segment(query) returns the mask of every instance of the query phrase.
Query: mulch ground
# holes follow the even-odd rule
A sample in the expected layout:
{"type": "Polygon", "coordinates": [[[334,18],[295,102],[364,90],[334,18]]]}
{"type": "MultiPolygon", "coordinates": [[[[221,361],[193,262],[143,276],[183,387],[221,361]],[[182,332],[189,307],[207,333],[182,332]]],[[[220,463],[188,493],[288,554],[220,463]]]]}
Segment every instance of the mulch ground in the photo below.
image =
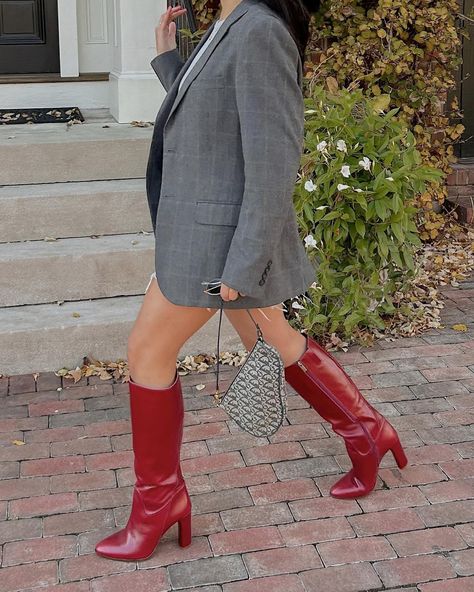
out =
{"type": "MultiPolygon", "coordinates": [[[[128,385],[91,377],[76,382],[47,373],[35,377],[31,374],[0,379],[0,538],[2,563],[0,592],[26,591],[57,592],[154,592],[189,589],[199,592],[356,592],[384,590],[410,592],[470,592],[474,591],[474,284],[465,281],[459,289],[446,290],[447,303],[442,315],[446,328],[391,342],[380,342],[371,348],[354,347],[337,355],[368,399],[396,426],[410,463],[399,471],[390,452],[383,459],[375,491],[357,500],[337,500],[328,495],[329,488],[350,466],[342,439],[290,388],[287,423],[271,438],[254,438],[241,431],[213,402],[214,372],[194,373],[182,378],[186,411],[181,465],[193,503],[193,543],[184,550],[177,545],[177,524],[166,533],[151,559],[140,562],[117,562],[95,556],[94,543],[125,524],[128,517],[134,479],[128,404],[128,385]],[[450,328],[463,323],[467,331],[450,328]]],[[[223,382],[231,379],[237,369],[221,367],[223,382]]]]}

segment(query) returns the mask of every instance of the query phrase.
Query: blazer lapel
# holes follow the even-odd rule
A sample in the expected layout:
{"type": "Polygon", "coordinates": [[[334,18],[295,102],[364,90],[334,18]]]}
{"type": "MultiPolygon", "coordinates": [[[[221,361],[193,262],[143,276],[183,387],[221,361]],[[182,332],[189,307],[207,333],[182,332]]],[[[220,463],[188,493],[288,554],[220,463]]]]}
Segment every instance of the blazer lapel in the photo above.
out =
{"type": "Polygon", "coordinates": [[[209,36],[213,28],[215,23],[207,30],[200,42],[190,56],[186,63],[180,71],[177,77],[173,83],[178,90],[175,95],[175,99],[171,108],[166,123],[168,121],[176,109],[191,83],[198,75],[213,52],[225,35],[232,24],[234,23],[247,12],[253,0],[242,0],[226,18],[209,45],[193,67],[180,89],[179,88],[179,83],[185,72],[189,67],[194,57],[202,45],[209,36]]]}

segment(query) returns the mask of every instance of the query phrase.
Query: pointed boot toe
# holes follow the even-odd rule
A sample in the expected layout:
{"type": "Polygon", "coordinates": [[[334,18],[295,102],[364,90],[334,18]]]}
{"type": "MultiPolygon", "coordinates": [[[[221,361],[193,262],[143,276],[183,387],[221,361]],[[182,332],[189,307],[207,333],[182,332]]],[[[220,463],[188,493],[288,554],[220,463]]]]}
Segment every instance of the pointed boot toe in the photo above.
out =
{"type": "Polygon", "coordinates": [[[350,470],[330,488],[330,495],[336,498],[343,499],[350,499],[367,495],[372,490],[375,485],[364,483],[355,475],[353,469],[350,470]]]}

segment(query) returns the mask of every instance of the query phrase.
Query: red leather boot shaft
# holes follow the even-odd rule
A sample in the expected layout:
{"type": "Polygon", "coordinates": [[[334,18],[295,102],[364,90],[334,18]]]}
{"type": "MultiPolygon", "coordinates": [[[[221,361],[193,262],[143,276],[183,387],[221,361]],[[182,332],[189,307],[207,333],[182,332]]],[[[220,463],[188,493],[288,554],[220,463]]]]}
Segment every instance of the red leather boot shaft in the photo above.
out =
{"type": "Polygon", "coordinates": [[[129,384],[133,450],[136,481],[133,493],[131,513],[125,528],[99,542],[96,547],[96,552],[105,557],[122,560],[133,560],[144,559],[152,554],[162,535],[173,524],[179,521],[180,545],[187,546],[191,541],[191,504],[180,466],[180,451],[183,429],[184,408],[179,376],[176,374],[175,380],[170,387],[162,389],[153,389],[137,384],[131,379],[129,384]]]}

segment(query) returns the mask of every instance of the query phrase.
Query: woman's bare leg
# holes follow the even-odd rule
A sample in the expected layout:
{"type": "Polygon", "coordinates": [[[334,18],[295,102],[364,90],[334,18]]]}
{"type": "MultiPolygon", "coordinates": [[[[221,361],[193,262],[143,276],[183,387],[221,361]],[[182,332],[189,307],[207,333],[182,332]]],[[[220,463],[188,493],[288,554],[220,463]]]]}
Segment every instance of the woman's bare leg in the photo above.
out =
{"type": "MultiPolygon", "coordinates": [[[[249,309],[250,313],[261,329],[265,340],[276,348],[279,352],[282,358],[285,367],[295,362],[303,353],[305,349],[306,341],[305,336],[291,326],[285,317],[281,304],[267,307],[249,309]]],[[[255,326],[245,309],[225,309],[225,313],[232,325],[239,335],[244,347],[249,351],[253,346],[257,338],[255,326]]]]}
{"type": "Polygon", "coordinates": [[[128,363],[131,376],[136,383],[153,388],[164,388],[171,385],[175,376],[176,368],[176,361],[180,350],[184,343],[216,313],[218,309],[210,309],[198,307],[189,307],[172,304],[162,293],[154,276],[147,290],[141,307],[128,339],[128,363]]]}

